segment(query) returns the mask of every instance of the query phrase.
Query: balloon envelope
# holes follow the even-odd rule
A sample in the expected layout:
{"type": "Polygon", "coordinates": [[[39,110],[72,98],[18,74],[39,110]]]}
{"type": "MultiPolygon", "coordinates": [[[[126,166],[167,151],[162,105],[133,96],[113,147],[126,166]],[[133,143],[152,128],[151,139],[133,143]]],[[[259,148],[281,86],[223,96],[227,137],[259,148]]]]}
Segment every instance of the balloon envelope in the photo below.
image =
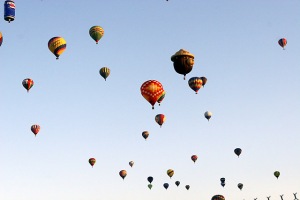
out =
{"type": "Polygon", "coordinates": [[[215,195],[210,199],[213,200],[225,200],[225,197],[222,195],[215,195]]]}
{"type": "Polygon", "coordinates": [[[152,175],[151,177],[150,175],[147,179],[149,183],[152,183],[153,179],[152,175]]]}
{"type": "Polygon", "coordinates": [[[175,184],[177,187],[180,185],[180,181],[176,181],[175,184]]]}
{"type": "Polygon", "coordinates": [[[196,155],[192,155],[191,158],[194,163],[195,163],[198,158],[198,156],[196,155]]]}
{"type": "Polygon", "coordinates": [[[141,87],[140,90],[143,97],[152,105],[152,109],[154,109],[154,106],[158,99],[160,98],[164,91],[163,87],[161,83],[155,80],[149,80],[145,82],[144,82],[141,87]]]}
{"type": "Polygon", "coordinates": [[[239,157],[242,152],[242,149],[240,148],[236,148],[234,151],[235,154],[239,157]]]}
{"type": "Polygon", "coordinates": [[[284,48],[287,44],[287,39],[285,38],[280,38],[282,39],[279,39],[278,43],[284,50],[284,48]]]}
{"type": "Polygon", "coordinates": [[[96,162],[96,159],[94,158],[90,158],[89,160],[89,164],[93,167],[96,162]]]}
{"type": "Polygon", "coordinates": [[[107,78],[110,74],[110,69],[106,67],[102,67],[99,71],[100,75],[105,79],[105,82],[107,78]]]}
{"type": "Polygon", "coordinates": [[[198,90],[202,87],[202,79],[198,77],[193,77],[189,79],[188,83],[191,89],[195,91],[197,95],[198,90]]]}
{"type": "Polygon", "coordinates": [[[89,33],[92,39],[93,39],[97,42],[95,43],[98,44],[98,41],[103,37],[104,33],[104,29],[100,26],[94,26],[90,28],[89,33]]]}
{"type": "Polygon", "coordinates": [[[151,185],[153,184],[148,184],[148,188],[151,190],[153,186],[151,185]]]}
{"type": "Polygon", "coordinates": [[[168,169],[167,171],[167,175],[171,178],[174,174],[174,170],[172,169],[168,169]]]}
{"type": "Polygon", "coordinates": [[[28,93],[29,91],[32,87],[34,85],[34,81],[32,79],[28,78],[27,78],[23,80],[22,83],[23,87],[27,90],[28,93]]]}
{"type": "Polygon", "coordinates": [[[36,124],[31,126],[31,130],[34,134],[35,136],[39,133],[40,129],[40,126],[36,124]]]}
{"type": "Polygon", "coordinates": [[[205,77],[200,77],[200,78],[202,81],[202,86],[204,87],[207,81],[207,78],[205,77]]]}
{"type": "Polygon", "coordinates": [[[168,183],[164,183],[163,186],[166,190],[168,189],[169,185],[168,183]]]}
{"type": "Polygon", "coordinates": [[[240,183],[239,182],[238,187],[241,191],[243,187],[243,185],[244,184],[240,183]]]}
{"type": "Polygon", "coordinates": [[[131,167],[134,165],[134,161],[130,161],[129,164],[131,167]]]}
{"type": "Polygon", "coordinates": [[[2,45],[3,39],[2,33],[0,31],[0,47],[2,45]]]}
{"type": "Polygon", "coordinates": [[[166,92],[164,90],[162,94],[157,101],[158,104],[159,102],[159,106],[160,104],[163,100],[165,97],[166,92]]]}
{"type": "Polygon", "coordinates": [[[160,126],[161,127],[164,122],[165,122],[166,118],[164,114],[158,114],[155,116],[155,120],[160,126]]]}
{"type": "Polygon", "coordinates": [[[184,187],[188,190],[191,188],[189,187],[191,186],[187,185],[184,187]]]}
{"type": "Polygon", "coordinates": [[[123,180],[127,175],[127,171],[125,170],[121,170],[119,173],[119,174],[122,178],[123,180]]]}
{"type": "Polygon", "coordinates": [[[212,112],[206,111],[204,114],[205,118],[209,121],[212,116],[212,112]]]}
{"type": "Polygon", "coordinates": [[[66,42],[64,38],[60,37],[54,37],[50,39],[48,43],[48,47],[51,52],[56,56],[56,59],[59,59],[59,56],[65,51],[66,47],[66,42]]]}
{"type": "Polygon", "coordinates": [[[149,132],[147,131],[143,131],[142,133],[142,137],[143,136],[145,140],[149,137],[149,132]]]}
{"type": "Polygon", "coordinates": [[[274,174],[274,175],[278,180],[279,175],[280,177],[280,172],[279,171],[275,171],[274,174]]]}

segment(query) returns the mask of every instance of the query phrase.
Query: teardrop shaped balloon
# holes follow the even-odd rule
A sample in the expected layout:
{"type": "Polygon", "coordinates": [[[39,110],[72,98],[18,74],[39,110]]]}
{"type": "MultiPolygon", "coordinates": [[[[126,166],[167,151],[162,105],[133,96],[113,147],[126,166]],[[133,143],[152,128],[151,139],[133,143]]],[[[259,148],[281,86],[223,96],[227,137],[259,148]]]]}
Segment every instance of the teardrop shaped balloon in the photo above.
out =
{"type": "Polygon", "coordinates": [[[149,136],[149,132],[147,131],[143,131],[142,133],[142,137],[143,136],[146,141],[149,136]]]}
{"type": "Polygon", "coordinates": [[[155,117],[155,121],[160,125],[160,128],[162,126],[166,119],[165,115],[161,114],[157,114],[155,117]]]}
{"type": "Polygon", "coordinates": [[[34,81],[32,79],[28,78],[27,78],[23,80],[22,83],[23,87],[27,90],[28,93],[29,91],[32,87],[34,85],[34,81]]]}
{"type": "Polygon", "coordinates": [[[124,179],[127,175],[127,171],[125,170],[121,170],[119,173],[119,174],[122,178],[124,181],[124,179]]]}
{"type": "Polygon", "coordinates": [[[107,78],[110,74],[110,69],[106,67],[102,67],[99,71],[100,75],[105,79],[105,82],[107,78]]]}
{"type": "Polygon", "coordinates": [[[283,49],[284,51],[284,49],[287,44],[287,39],[286,38],[282,38],[280,39],[279,39],[278,43],[283,49]]]}
{"type": "Polygon", "coordinates": [[[235,150],[234,148],[234,153],[239,157],[242,152],[242,149],[240,148],[236,148],[235,150]]]}
{"type": "Polygon", "coordinates": [[[36,124],[31,126],[31,130],[34,134],[35,136],[39,133],[40,129],[40,126],[36,124]]]}
{"type": "Polygon", "coordinates": [[[152,175],[151,177],[150,175],[147,179],[149,183],[152,183],[153,179],[152,175]]]}
{"type": "Polygon", "coordinates": [[[153,186],[151,185],[153,184],[148,184],[148,188],[151,190],[153,186]]]}
{"type": "Polygon", "coordinates": [[[0,47],[2,45],[3,39],[2,33],[0,31],[0,47]]]}
{"type": "Polygon", "coordinates": [[[168,189],[169,185],[168,183],[164,183],[163,186],[166,190],[168,189]]]}
{"type": "Polygon", "coordinates": [[[279,175],[280,177],[280,172],[279,171],[275,171],[274,174],[274,175],[278,180],[279,175]]]}
{"type": "Polygon", "coordinates": [[[241,191],[243,187],[243,185],[244,184],[240,183],[239,182],[238,187],[241,191]]]}
{"type": "Polygon", "coordinates": [[[90,158],[89,160],[89,164],[93,167],[96,162],[96,159],[94,158],[90,158]]]}
{"type": "Polygon", "coordinates": [[[160,98],[164,91],[163,87],[161,83],[155,80],[149,80],[145,82],[144,82],[141,87],[140,90],[143,97],[152,105],[152,109],[154,109],[154,106],[158,99],[160,98]]]}
{"type": "Polygon", "coordinates": [[[205,118],[209,121],[212,116],[212,112],[206,111],[204,114],[205,118]]]}
{"type": "Polygon", "coordinates": [[[191,188],[189,187],[191,186],[187,185],[184,187],[188,190],[191,188]]]}
{"type": "Polygon", "coordinates": [[[89,33],[92,39],[93,39],[97,42],[95,43],[98,44],[98,41],[103,37],[104,33],[104,29],[100,26],[94,26],[90,28],[89,33]]]}
{"type": "Polygon", "coordinates": [[[174,170],[172,169],[168,169],[167,171],[167,175],[171,178],[174,174],[174,170]]]}
{"type": "Polygon", "coordinates": [[[66,42],[64,38],[60,37],[54,37],[50,39],[48,43],[48,47],[51,52],[56,56],[56,59],[59,59],[59,56],[65,51],[66,47],[66,42]]]}
{"type": "Polygon", "coordinates": [[[210,199],[213,200],[225,200],[225,197],[222,195],[215,195],[210,199]]]}
{"type": "Polygon", "coordinates": [[[176,72],[180,74],[184,75],[184,81],[185,79],[186,74],[188,74],[192,70],[194,63],[194,55],[187,51],[183,49],[181,49],[173,55],[171,57],[171,61],[173,61],[173,65],[176,72]]]}
{"type": "Polygon", "coordinates": [[[204,87],[207,81],[207,78],[205,77],[200,77],[200,78],[202,81],[202,86],[204,87]]]}
{"type": "Polygon", "coordinates": [[[160,104],[163,100],[165,97],[166,92],[164,90],[162,94],[157,101],[157,104],[158,102],[160,107],[160,104]]]}
{"type": "Polygon", "coordinates": [[[134,161],[130,161],[129,163],[130,167],[133,167],[134,163],[134,161]]]}
{"type": "Polygon", "coordinates": [[[197,161],[198,157],[197,155],[192,155],[191,158],[194,163],[197,161]]]}
{"type": "Polygon", "coordinates": [[[177,187],[180,185],[180,181],[176,181],[175,184],[177,187]]]}
{"type": "Polygon", "coordinates": [[[193,77],[189,79],[188,83],[191,89],[195,91],[196,93],[197,94],[199,90],[202,86],[202,79],[199,77],[193,77]]]}

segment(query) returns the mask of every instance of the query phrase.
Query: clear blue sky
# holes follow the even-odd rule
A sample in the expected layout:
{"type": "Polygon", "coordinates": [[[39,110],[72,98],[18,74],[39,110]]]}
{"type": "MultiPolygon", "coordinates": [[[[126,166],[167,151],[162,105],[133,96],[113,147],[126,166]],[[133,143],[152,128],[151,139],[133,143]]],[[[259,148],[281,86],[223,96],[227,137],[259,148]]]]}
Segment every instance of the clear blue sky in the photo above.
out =
{"type": "MultiPolygon", "coordinates": [[[[0,50],[0,78],[2,82],[0,112],[0,200],[89,200],[186,199],[209,199],[216,194],[222,194],[227,199],[246,200],[259,199],[281,200],[279,195],[284,194],[284,199],[292,200],[294,192],[300,193],[300,133],[300,79],[299,38],[300,29],[299,0],[282,1],[278,0],[252,1],[231,0],[227,1],[171,0],[143,0],[77,1],[32,0],[28,1],[16,1],[16,19],[9,24],[2,17],[0,27],[4,40],[0,50]],[[154,111],[140,93],[142,83],[151,79],[159,80],[163,85],[167,95],[160,106],[156,105],[154,111]],[[184,81],[182,76],[175,72],[170,57],[182,47],[195,55],[194,68],[184,81]],[[48,49],[48,40],[55,36],[63,36],[67,42],[67,48],[58,61],[48,49]],[[187,81],[194,76],[206,76],[209,82],[196,94],[189,87],[187,81]],[[97,46],[89,35],[89,28],[95,25],[103,26],[105,33],[97,46]],[[28,94],[21,84],[24,78],[32,78],[35,84],[28,94]],[[164,113],[167,119],[161,129],[154,120],[155,114],[164,113]],[[99,69],[105,66],[112,70],[106,82],[99,74],[99,69]],[[30,130],[32,124],[39,124],[42,128],[36,138],[30,130]],[[287,38],[288,43],[285,51],[276,43],[282,37],[287,38]],[[152,191],[147,188],[147,176],[154,176],[152,191]],[[237,147],[241,147],[243,151],[239,159],[232,151],[237,147]],[[204,111],[211,111],[213,115],[209,123],[204,117],[204,111]],[[123,169],[129,173],[123,182],[118,173],[123,169]],[[97,161],[93,169],[88,162],[89,157],[95,157],[97,161]],[[171,180],[166,173],[169,168],[174,169],[175,173],[171,180]],[[141,135],[146,130],[151,133],[146,142],[141,135]],[[226,177],[226,184],[224,188],[220,185],[220,177],[226,177]],[[198,161],[194,164],[190,158],[194,154],[198,154],[198,161]],[[272,174],[277,170],[282,173],[278,180],[272,174]],[[236,187],[239,182],[245,184],[242,192],[236,187]],[[161,186],[166,182],[171,185],[167,191],[161,186]],[[132,160],[136,163],[131,169],[127,162],[132,160]],[[182,184],[177,188],[174,183],[178,179],[182,184]],[[183,187],[190,184],[189,192],[183,187]]],[[[2,0],[0,12],[3,17],[3,0],[2,0]]]]}

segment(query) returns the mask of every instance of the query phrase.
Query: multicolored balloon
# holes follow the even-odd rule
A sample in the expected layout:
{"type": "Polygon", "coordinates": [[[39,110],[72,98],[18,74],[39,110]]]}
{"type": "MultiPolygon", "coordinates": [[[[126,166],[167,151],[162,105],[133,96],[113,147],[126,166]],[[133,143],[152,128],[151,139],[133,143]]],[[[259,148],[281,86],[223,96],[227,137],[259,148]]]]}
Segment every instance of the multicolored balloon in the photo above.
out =
{"type": "Polygon", "coordinates": [[[31,130],[34,134],[35,136],[39,133],[40,129],[40,126],[36,124],[31,126],[31,130]]]}
{"type": "Polygon", "coordinates": [[[174,174],[174,170],[172,169],[168,169],[167,171],[167,175],[171,178],[174,174]]]}
{"type": "Polygon", "coordinates": [[[162,95],[164,91],[163,87],[161,83],[155,80],[149,80],[145,82],[144,82],[141,87],[140,90],[143,97],[152,105],[152,109],[154,109],[154,106],[157,101],[162,95]]]}
{"type": "Polygon", "coordinates": [[[164,183],[163,186],[166,190],[168,189],[169,185],[168,183],[164,183]]]}
{"type": "Polygon", "coordinates": [[[133,167],[134,163],[134,161],[130,161],[129,163],[130,167],[133,167]]]}
{"type": "Polygon", "coordinates": [[[240,183],[237,185],[240,190],[242,190],[243,186],[243,185],[244,184],[240,183]]]}
{"type": "Polygon", "coordinates": [[[162,94],[157,101],[157,104],[158,102],[160,107],[160,104],[163,100],[165,97],[166,92],[164,90],[162,94]]]}
{"type": "Polygon", "coordinates": [[[212,116],[212,112],[206,111],[204,114],[205,118],[209,121],[212,116]]]}
{"type": "Polygon", "coordinates": [[[225,200],[225,197],[222,195],[215,195],[210,199],[213,200],[225,200]]]}
{"type": "Polygon", "coordinates": [[[23,87],[27,90],[28,93],[29,91],[32,87],[34,85],[34,81],[32,79],[28,78],[27,78],[23,80],[22,83],[23,87]]]}
{"type": "Polygon", "coordinates": [[[89,164],[93,167],[96,162],[96,159],[94,158],[90,158],[89,160],[89,164]]]}
{"type": "Polygon", "coordinates": [[[3,39],[2,33],[0,31],[0,47],[2,45],[3,39]]]}
{"type": "Polygon", "coordinates": [[[51,52],[56,56],[56,59],[59,59],[59,56],[65,51],[66,47],[66,42],[64,38],[60,37],[54,37],[50,39],[48,43],[48,47],[51,52]]]}
{"type": "Polygon", "coordinates": [[[236,148],[235,150],[234,148],[234,153],[239,157],[242,152],[242,149],[240,148],[236,148]]]}
{"type": "Polygon", "coordinates": [[[198,156],[196,155],[192,155],[191,158],[194,163],[195,163],[198,158],[198,156]]]}
{"type": "Polygon", "coordinates": [[[191,89],[195,91],[196,93],[197,95],[197,93],[202,86],[202,79],[198,77],[193,77],[189,79],[188,83],[191,89]]]}
{"type": "Polygon", "coordinates": [[[119,173],[119,174],[122,178],[124,181],[124,179],[127,175],[127,171],[125,170],[121,170],[119,173]]]}
{"type": "Polygon", "coordinates": [[[142,133],[142,137],[143,136],[146,141],[149,136],[149,132],[147,131],[143,131],[142,133]]]}
{"type": "Polygon", "coordinates": [[[6,0],[4,3],[4,19],[10,23],[12,21],[14,21],[15,17],[15,4],[13,0],[6,0]]]}
{"type": "Polygon", "coordinates": [[[176,181],[175,184],[177,187],[180,185],[180,181],[176,181]]]}
{"type": "Polygon", "coordinates": [[[163,123],[164,123],[166,119],[165,115],[161,114],[157,114],[155,117],[155,120],[160,126],[161,127],[163,123]]]}
{"type": "Polygon", "coordinates": [[[106,78],[110,75],[110,69],[106,67],[102,67],[99,71],[100,75],[105,79],[106,82],[106,78]]]}
{"type": "Polygon", "coordinates": [[[284,51],[284,48],[287,44],[287,39],[286,38],[282,38],[280,39],[279,39],[278,43],[283,49],[284,51]]]}
{"type": "Polygon", "coordinates": [[[103,37],[104,33],[104,29],[100,26],[94,26],[90,28],[89,33],[92,39],[93,39],[97,42],[95,43],[98,44],[98,41],[103,37]]]}
{"type": "Polygon", "coordinates": [[[274,174],[274,175],[278,180],[279,175],[280,177],[280,172],[279,171],[275,171],[274,174]]]}

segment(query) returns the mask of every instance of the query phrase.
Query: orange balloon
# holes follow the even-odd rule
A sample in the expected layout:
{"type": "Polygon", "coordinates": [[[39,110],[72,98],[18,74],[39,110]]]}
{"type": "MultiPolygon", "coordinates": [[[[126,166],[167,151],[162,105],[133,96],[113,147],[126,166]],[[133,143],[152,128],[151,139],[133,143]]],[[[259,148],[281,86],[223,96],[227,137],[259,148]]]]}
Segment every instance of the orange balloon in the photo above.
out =
{"type": "Polygon", "coordinates": [[[157,101],[162,95],[164,92],[164,91],[163,87],[161,83],[155,80],[148,80],[142,84],[141,88],[140,88],[142,96],[152,105],[152,109],[154,109],[154,106],[157,101]]]}

